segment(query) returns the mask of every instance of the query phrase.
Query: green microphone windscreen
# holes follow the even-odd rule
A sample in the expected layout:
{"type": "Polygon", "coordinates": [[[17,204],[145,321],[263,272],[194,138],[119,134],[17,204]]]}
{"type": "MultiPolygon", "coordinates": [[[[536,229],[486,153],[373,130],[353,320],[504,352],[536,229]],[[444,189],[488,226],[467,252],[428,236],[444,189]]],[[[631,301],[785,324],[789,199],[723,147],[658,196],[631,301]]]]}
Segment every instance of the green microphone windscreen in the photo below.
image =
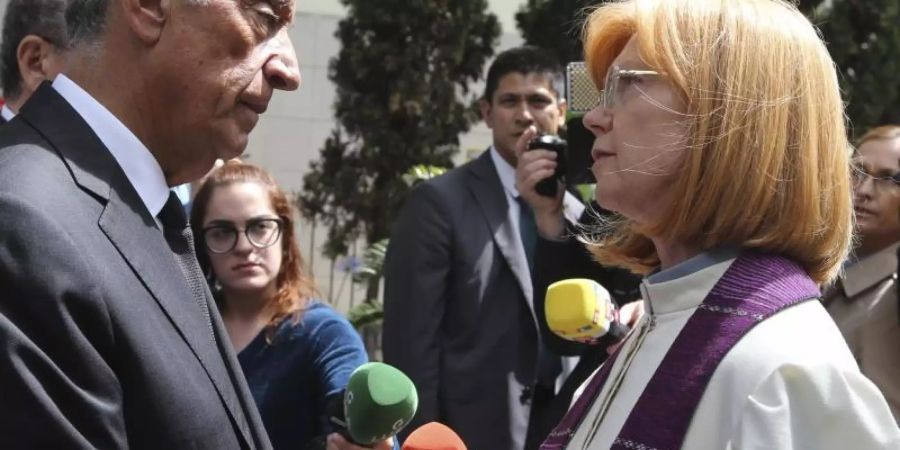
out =
{"type": "Polygon", "coordinates": [[[399,370],[389,365],[377,362],[371,362],[361,366],[353,372],[347,385],[344,400],[344,409],[348,433],[356,444],[369,445],[387,439],[403,429],[414,417],[418,404],[417,390],[411,380],[399,370]]]}

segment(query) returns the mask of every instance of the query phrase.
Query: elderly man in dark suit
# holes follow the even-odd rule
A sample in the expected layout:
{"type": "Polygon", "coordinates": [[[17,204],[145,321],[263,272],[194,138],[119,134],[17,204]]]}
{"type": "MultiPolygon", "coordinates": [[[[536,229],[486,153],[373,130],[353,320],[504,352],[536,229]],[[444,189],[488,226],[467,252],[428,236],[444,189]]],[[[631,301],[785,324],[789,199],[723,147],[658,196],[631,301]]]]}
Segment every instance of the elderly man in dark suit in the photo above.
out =
{"type": "Polygon", "coordinates": [[[11,0],[8,4],[3,20],[2,43],[0,43],[0,87],[2,87],[5,104],[0,109],[0,123],[10,121],[21,107],[30,97],[43,81],[53,79],[64,67],[67,48],[65,13],[66,0],[11,0]]]}
{"type": "MultiPolygon", "coordinates": [[[[565,105],[561,98],[561,69],[553,58],[533,47],[519,47],[499,54],[489,69],[480,112],[493,133],[493,145],[477,159],[415,188],[406,201],[390,242],[385,266],[384,359],[407,373],[418,387],[420,407],[412,426],[437,419],[453,428],[471,449],[520,450],[524,445],[530,410],[554,392],[561,361],[542,351],[532,300],[531,256],[537,237],[533,214],[518,194],[515,184],[515,142],[529,126],[554,135],[564,120],[565,105]]],[[[584,206],[569,194],[565,200],[567,216],[576,221],[584,206]]]]}
{"type": "Polygon", "coordinates": [[[14,120],[0,129],[0,392],[0,448],[41,448],[254,449],[271,447],[192,251],[192,239],[181,207],[168,188],[201,177],[217,159],[238,156],[275,89],[296,90],[300,80],[296,57],[285,30],[293,16],[292,1],[279,0],[71,0],[67,14],[72,47],[65,73],[40,87],[14,120]]]}

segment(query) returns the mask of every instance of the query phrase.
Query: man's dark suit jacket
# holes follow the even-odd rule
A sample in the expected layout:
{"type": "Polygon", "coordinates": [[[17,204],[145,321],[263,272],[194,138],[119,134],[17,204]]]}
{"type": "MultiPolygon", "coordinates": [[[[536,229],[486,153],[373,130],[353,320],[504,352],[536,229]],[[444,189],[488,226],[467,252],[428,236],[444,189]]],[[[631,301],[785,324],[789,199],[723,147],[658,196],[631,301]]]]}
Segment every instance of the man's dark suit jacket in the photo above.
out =
{"type": "Polygon", "coordinates": [[[564,279],[575,278],[587,278],[595,280],[607,289],[618,306],[639,299],[641,278],[623,269],[605,267],[594,261],[587,248],[575,237],[582,229],[596,227],[598,215],[591,211],[602,211],[596,203],[592,203],[579,220],[579,227],[568,224],[566,240],[556,241],[539,238],[535,252],[534,284],[535,306],[542,338],[550,349],[560,355],[580,357],[579,362],[554,397],[531,417],[525,450],[536,450],[567,412],[575,391],[607,358],[607,347],[614,342],[610,339],[604,339],[596,345],[588,345],[567,341],[553,334],[547,325],[545,311],[545,294],[550,284],[564,279]]]}
{"type": "Polygon", "coordinates": [[[218,449],[271,448],[214,304],[209,304],[214,333],[205,319],[154,220],[112,156],[74,109],[48,84],[43,85],[15,119],[0,129],[0,366],[0,449],[74,448],[218,449]]]}
{"type": "Polygon", "coordinates": [[[385,263],[385,291],[383,343],[384,359],[410,376],[419,391],[419,410],[408,431],[428,421],[440,421],[458,433],[469,448],[480,450],[521,450],[525,438],[530,406],[529,390],[534,383],[539,339],[531,304],[532,284],[521,238],[509,218],[507,197],[488,151],[477,159],[415,188],[406,201],[392,235],[385,263]]]}

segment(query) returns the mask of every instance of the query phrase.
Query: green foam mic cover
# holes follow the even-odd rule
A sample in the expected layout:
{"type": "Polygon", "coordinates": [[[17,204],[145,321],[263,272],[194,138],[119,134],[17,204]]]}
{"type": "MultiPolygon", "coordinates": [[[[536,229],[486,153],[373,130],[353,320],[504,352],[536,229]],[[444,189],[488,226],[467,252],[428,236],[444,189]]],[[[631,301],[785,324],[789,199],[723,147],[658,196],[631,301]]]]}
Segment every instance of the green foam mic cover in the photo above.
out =
{"type": "Polygon", "coordinates": [[[376,362],[370,362],[359,367],[352,373],[346,389],[344,400],[344,409],[348,433],[356,444],[369,445],[384,440],[402,430],[414,417],[418,404],[417,390],[411,380],[399,370],[387,364],[376,362]]]}

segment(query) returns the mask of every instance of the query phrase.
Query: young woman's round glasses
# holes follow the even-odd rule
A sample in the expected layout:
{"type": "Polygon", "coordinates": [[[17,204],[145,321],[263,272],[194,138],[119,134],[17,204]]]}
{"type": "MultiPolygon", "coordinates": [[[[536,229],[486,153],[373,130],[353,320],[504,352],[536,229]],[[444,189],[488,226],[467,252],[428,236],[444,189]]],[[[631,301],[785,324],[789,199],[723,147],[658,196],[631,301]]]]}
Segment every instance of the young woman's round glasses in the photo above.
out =
{"type": "Polygon", "coordinates": [[[204,245],[210,252],[219,254],[231,251],[237,244],[239,232],[242,231],[251,245],[259,249],[263,249],[271,246],[277,242],[282,232],[283,220],[279,218],[255,218],[247,221],[243,229],[237,228],[233,223],[223,222],[214,223],[202,229],[204,245]]]}
{"type": "Polygon", "coordinates": [[[623,69],[618,66],[612,66],[608,72],[604,84],[604,88],[600,94],[600,106],[607,108],[612,108],[622,103],[623,98],[629,86],[635,84],[635,82],[650,78],[654,79],[660,76],[659,72],[651,70],[635,70],[623,69]]]}

